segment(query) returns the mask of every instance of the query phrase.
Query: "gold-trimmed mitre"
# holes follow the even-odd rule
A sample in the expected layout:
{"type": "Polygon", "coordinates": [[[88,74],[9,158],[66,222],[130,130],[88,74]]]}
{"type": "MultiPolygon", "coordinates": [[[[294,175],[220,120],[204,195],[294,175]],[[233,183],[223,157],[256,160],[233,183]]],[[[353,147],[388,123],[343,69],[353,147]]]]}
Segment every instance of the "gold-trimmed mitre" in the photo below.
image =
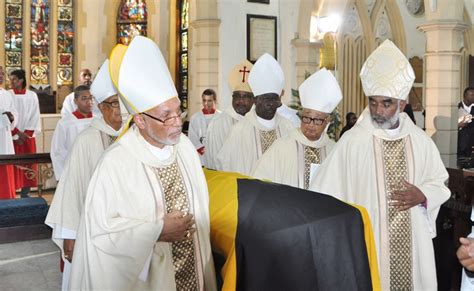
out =
{"type": "Polygon", "coordinates": [[[384,96],[394,98],[405,101],[414,83],[415,77],[413,69],[404,54],[389,40],[385,40],[377,49],[372,52],[365,62],[360,73],[361,82],[366,96],[384,96]]]}
{"type": "Polygon", "coordinates": [[[112,51],[109,58],[109,68],[110,76],[115,86],[120,93],[120,97],[130,114],[135,114],[147,111],[159,105],[172,98],[177,98],[178,95],[166,63],[157,44],[147,37],[139,36],[135,36],[129,46],[120,44],[116,45],[112,51]]]}

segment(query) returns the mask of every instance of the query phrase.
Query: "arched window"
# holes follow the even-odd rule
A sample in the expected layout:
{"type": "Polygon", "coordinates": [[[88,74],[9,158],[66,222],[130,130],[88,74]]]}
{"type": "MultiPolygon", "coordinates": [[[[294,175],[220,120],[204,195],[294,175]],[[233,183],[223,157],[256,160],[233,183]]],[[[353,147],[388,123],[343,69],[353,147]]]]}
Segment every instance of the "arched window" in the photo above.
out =
{"type": "Polygon", "coordinates": [[[49,26],[49,0],[31,0],[31,37],[30,48],[31,46],[30,58],[31,78],[30,85],[49,85],[49,67],[50,63],[49,52],[50,35],[49,26]]]}
{"type": "Polygon", "coordinates": [[[176,63],[178,67],[176,71],[177,73],[176,80],[179,97],[182,103],[182,108],[187,110],[188,106],[188,43],[189,11],[189,4],[188,0],[181,0],[177,1],[178,9],[177,18],[177,23],[178,41],[177,46],[178,50],[176,63]]]}
{"type": "Polygon", "coordinates": [[[128,45],[135,35],[140,35],[147,36],[147,8],[145,0],[123,0],[119,8],[117,20],[117,42],[123,44],[128,45]]]}
{"type": "Polygon", "coordinates": [[[5,0],[5,34],[4,38],[5,44],[5,72],[8,76],[11,71],[22,68],[22,54],[23,32],[23,25],[22,21],[23,9],[23,5],[22,1],[14,0],[5,0]]]}
{"type": "Polygon", "coordinates": [[[66,86],[73,87],[73,65],[74,41],[73,4],[73,0],[59,0],[58,5],[58,17],[57,40],[58,55],[57,85],[60,86],[66,86]]]}
{"type": "MultiPolygon", "coordinates": [[[[5,67],[7,75],[13,70],[23,68],[23,57],[28,57],[23,55],[23,28],[31,35],[30,42],[24,44],[30,47],[30,80],[29,84],[44,87],[50,84],[50,62],[50,48],[51,44],[55,45],[56,41],[53,39],[57,34],[50,32],[50,4],[49,0],[31,0],[30,15],[30,25],[23,25],[22,18],[24,14],[24,9],[27,9],[21,0],[6,0],[5,5],[5,67]]],[[[64,85],[68,85],[72,86],[73,78],[73,39],[74,35],[73,16],[73,0],[58,0],[57,35],[57,45],[58,49],[57,62],[58,68],[52,72],[57,72],[57,83],[59,86],[64,85]]]]}

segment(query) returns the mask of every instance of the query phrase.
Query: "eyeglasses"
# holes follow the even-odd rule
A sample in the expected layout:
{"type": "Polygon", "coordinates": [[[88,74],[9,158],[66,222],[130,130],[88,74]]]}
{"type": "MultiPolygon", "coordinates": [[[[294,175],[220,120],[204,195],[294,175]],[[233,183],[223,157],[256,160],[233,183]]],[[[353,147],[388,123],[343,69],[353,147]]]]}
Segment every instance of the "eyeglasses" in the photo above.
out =
{"type": "Polygon", "coordinates": [[[175,120],[178,119],[182,120],[186,117],[187,113],[187,111],[183,112],[180,112],[175,116],[164,119],[160,119],[144,112],[140,113],[147,116],[155,120],[160,122],[164,125],[166,126],[170,126],[174,125],[175,120]]]}
{"type": "Polygon", "coordinates": [[[306,116],[302,116],[301,121],[303,122],[301,123],[309,124],[314,123],[316,125],[321,125],[326,121],[328,117],[324,118],[313,118],[306,116]]]}
{"type": "Polygon", "coordinates": [[[119,108],[120,106],[120,105],[119,101],[114,101],[110,102],[105,101],[101,102],[107,104],[113,108],[119,108]]]}

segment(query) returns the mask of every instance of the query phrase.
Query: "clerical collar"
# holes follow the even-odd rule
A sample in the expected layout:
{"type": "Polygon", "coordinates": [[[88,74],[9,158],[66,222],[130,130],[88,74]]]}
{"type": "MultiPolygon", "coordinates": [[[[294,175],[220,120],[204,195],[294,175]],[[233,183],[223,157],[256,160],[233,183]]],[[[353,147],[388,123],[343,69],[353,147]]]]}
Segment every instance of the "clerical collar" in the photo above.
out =
{"type": "Polygon", "coordinates": [[[385,129],[385,132],[391,137],[392,137],[396,136],[400,134],[401,128],[400,123],[399,126],[397,128],[391,129],[385,129]]]}
{"type": "Polygon", "coordinates": [[[154,156],[160,160],[160,161],[164,161],[170,158],[172,154],[172,151],[173,147],[168,145],[166,145],[162,148],[160,148],[150,144],[150,143],[145,140],[146,144],[148,148],[154,156]]]}
{"type": "Polygon", "coordinates": [[[465,111],[466,110],[469,114],[471,111],[471,109],[474,105],[474,103],[469,106],[468,106],[463,102],[465,101],[462,101],[462,105],[465,111]]]}
{"type": "Polygon", "coordinates": [[[87,117],[86,115],[85,117],[81,112],[80,114],[79,110],[77,110],[71,113],[78,119],[92,118],[93,116],[92,112],[88,113],[87,117]]]}
{"type": "Polygon", "coordinates": [[[211,108],[213,109],[208,110],[204,108],[203,107],[202,111],[204,115],[214,114],[216,110],[217,109],[211,108]]]}
{"type": "Polygon", "coordinates": [[[270,120],[263,119],[261,118],[257,115],[255,115],[257,119],[258,122],[265,127],[269,129],[273,129],[275,127],[276,121],[276,115],[270,120]]]}
{"type": "Polygon", "coordinates": [[[18,95],[24,95],[26,92],[26,88],[21,88],[23,89],[13,89],[14,93],[18,95]]]}

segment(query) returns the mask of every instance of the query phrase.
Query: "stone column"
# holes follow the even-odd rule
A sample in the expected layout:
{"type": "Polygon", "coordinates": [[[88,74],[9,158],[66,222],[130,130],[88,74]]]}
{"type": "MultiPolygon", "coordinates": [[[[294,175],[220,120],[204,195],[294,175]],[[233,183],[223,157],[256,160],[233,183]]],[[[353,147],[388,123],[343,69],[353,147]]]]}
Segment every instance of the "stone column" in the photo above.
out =
{"type": "Polygon", "coordinates": [[[219,70],[219,34],[220,20],[217,16],[217,4],[215,0],[207,0],[203,1],[190,1],[190,13],[191,19],[190,24],[191,30],[189,36],[190,36],[188,78],[188,117],[200,110],[202,106],[201,95],[204,90],[208,88],[212,88],[217,92],[219,92],[218,74],[219,70]]]}
{"type": "Polygon", "coordinates": [[[435,6],[426,5],[426,16],[427,22],[419,27],[426,35],[425,70],[424,68],[426,123],[426,132],[435,142],[441,154],[442,159],[446,167],[456,167],[457,141],[457,105],[461,97],[459,93],[461,89],[461,49],[463,45],[463,32],[468,26],[463,20],[463,0],[438,0],[435,6]]]}
{"type": "Polygon", "coordinates": [[[305,76],[307,73],[311,74],[315,72],[319,69],[319,56],[320,52],[319,49],[323,46],[321,42],[311,42],[307,39],[296,38],[292,40],[292,44],[295,48],[296,52],[296,60],[295,64],[296,68],[296,81],[298,87],[305,80],[305,76]]]}
{"type": "MultiPolygon", "coordinates": [[[[5,0],[0,0],[0,7],[2,7],[2,9],[0,9],[0,35],[5,35],[5,18],[6,14],[5,7],[5,0]]],[[[4,71],[5,69],[5,44],[1,44],[3,45],[0,45],[0,66],[2,66],[4,71]]],[[[5,87],[7,83],[7,80],[4,80],[2,87],[5,87]]],[[[7,72],[4,73],[7,74],[7,72]]],[[[8,77],[5,78],[8,79],[8,77]]]]}

